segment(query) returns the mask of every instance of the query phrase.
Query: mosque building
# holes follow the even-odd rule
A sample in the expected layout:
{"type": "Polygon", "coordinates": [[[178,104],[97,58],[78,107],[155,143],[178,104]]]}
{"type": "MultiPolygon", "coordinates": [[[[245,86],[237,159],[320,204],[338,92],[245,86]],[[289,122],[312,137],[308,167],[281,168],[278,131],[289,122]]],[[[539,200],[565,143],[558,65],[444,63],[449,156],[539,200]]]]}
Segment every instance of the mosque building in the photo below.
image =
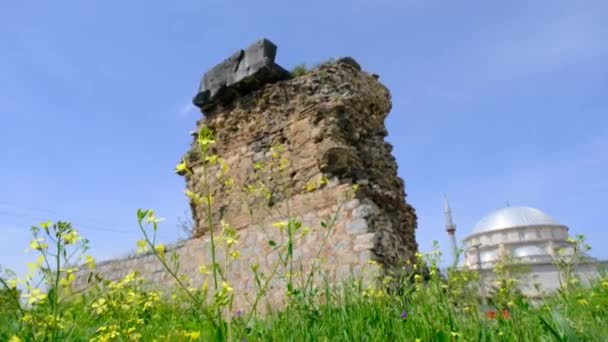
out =
{"type": "MultiPolygon", "coordinates": [[[[450,205],[445,197],[444,202],[444,211],[446,222],[446,230],[450,238],[454,264],[461,268],[467,268],[473,270],[479,270],[486,287],[491,287],[495,275],[493,271],[498,262],[507,258],[514,264],[523,265],[524,271],[520,279],[520,288],[524,294],[533,297],[553,291],[560,287],[561,282],[559,269],[556,264],[560,258],[572,258],[574,254],[574,244],[568,241],[570,228],[557,222],[539,209],[521,206],[517,207],[508,206],[490,213],[484,217],[475,225],[470,234],[463,240],[462,251],[463,260],[459,261],[459,254],[455,235],[456,227],[453,221],[450,205]]],[[[598,270],[608,270],[608,261],[599,261],[582,252],[574,269],[574,274],[578,276],[582,282],[587,282],[600,274],[598,270]]]]}

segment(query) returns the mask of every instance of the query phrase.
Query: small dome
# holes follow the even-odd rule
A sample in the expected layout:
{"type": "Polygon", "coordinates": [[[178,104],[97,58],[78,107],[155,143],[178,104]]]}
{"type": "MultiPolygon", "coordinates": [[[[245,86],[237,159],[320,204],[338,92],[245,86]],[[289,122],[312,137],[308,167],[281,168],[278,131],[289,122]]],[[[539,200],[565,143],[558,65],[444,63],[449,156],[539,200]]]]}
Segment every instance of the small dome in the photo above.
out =
{"type": "Polygon", "coordinates": [[[513,256],[517,258],[523,258],[535,256],[542,256],[547,255],[547,252],[540,248],[536,246],[522,246],[524,247],[519,247],[514,250],[513,252],[513,256]]]}
{"type": "Polygon", "coordinates": [[[560,225],[550,217],[538,209],[527,207],[506,207],[493,212],[479,221],[474,228],[472,234],[475,234],[508,228],[541,225],[560,225]]]}

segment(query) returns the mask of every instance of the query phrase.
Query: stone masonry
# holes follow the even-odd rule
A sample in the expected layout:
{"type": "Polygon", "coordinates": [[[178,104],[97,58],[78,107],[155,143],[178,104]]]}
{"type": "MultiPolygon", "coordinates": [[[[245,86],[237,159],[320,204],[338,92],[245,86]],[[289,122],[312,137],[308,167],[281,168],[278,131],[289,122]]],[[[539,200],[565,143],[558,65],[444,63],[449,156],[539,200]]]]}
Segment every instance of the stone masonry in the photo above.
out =
{"type": "MultiPolygon", "coordinates": [[[[329,280],[335,282],[360,273],[369,260],[374,260],[388,270],[401,269],[417,250],[415,237],[416,217],[414,208],[405,201],[404,181],[397,176],[397,165],[391,153],[392,146],[384,140],[387,134],[384,122],[391,108],[390,92],[378,80],[378,76],[364,72],[355,60],[347,57],[323,64],[298,77],[292,77],[274,62],[277,48],[266,39],[242,50],[207,73],[193,102],[205,113],[196,128],[206,126],[214,130],[216,143],[212,151],[227,162],[227,176],[235,181],[229,188],[220,182],[211,181],[214,198],[212,216],[215,223],[223,221],[237,230],[240,236],[238,247],[241,258],[234,263],[228,278],[237,295],[235,307],[246,307],[254,285],[251,268],[255,262],[265,271],[279,258],[267,241],[278,238],[278,229],[271,224],[292,217],[300,218],[304,226],[310,227],[310,233],[295,247],[294,254],[307,270],[316,255],[326,230],[319,223],[340,209],[335,229],[321,252],[322,268],[329,280]],[[271,148],[278,145],[285,146],[280,157],[290,161],[280,175],[270,178],[269,192],[264,198],[244,195],[242,189],[255,182],[258,163],[264,164],[273,159],[271,148]],[[356,183],[360,187],[352,199],[341,202],[356,183]]],[[[209,234],[204,207],[191,204],[195,224],[193,238],[172,248],[181,256],[181,272],[189,275],[198,287],[204,280],[198,269],[200,265],[209,264],[209,234]]],[[[169,279],[151,255],[99,264],[98,272],[114,279],[126,275],[127,270],[138,269],[144,277],[155,283],[164,283],[169,279]]],[[[193,174],[185,176],[187,189],[196,193],[203,192],[202,165],[195,140],[185,159],[193,174]]],[[[284,288],[270,295],[270,301],[280,300],[284,288]]]]}

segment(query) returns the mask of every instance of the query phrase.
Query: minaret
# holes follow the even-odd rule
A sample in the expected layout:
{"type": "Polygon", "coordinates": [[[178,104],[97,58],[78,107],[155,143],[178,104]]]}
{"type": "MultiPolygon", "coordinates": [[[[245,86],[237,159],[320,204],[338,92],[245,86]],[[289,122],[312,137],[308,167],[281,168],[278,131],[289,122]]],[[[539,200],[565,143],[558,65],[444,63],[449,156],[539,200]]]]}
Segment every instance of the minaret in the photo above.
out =
{"type": "Polygon", "coordinates": [[[450,242],[452,251],[453,259],[453,267],[456,267],[458,263],[458,252],[455,234],[456,227],[453,221],[452,216],[451,209],[446,195],[444,193],[444,213],[446,221],[446,230],[450,238],[450,242]]]}

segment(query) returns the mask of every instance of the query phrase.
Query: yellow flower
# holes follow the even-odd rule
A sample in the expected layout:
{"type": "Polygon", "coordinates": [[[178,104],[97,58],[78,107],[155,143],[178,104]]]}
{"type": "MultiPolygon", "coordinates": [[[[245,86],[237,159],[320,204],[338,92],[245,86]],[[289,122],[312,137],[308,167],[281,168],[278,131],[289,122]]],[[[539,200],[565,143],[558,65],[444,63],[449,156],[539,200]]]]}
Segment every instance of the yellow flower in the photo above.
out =
{"type": "Polygon", "coordinates": [[[207,267],[208,266],[203,265],[199,267],[199,272],[203,275],[209,275],[211,273],[207,267]]]}
{"type": "Polygon", "coordinates": [[[228,293],[232,293],[234,291],[232,287],[230,287],[230,286],[227,282],[223,282],[222,285],[222,290],[227,292],[228,293]]]}
{"type": "Polygon", "coordinates": [[[240,252],[238,251],[232,251],[230,254],[231,258],[235,260],[239,259],[240,257],[240,252]]]}
{"type": "Polygon", "coordinates": [[[22,342],[22,338],[21,340],[18,336],[14,335],[7,341],[10,342],[22,342]]]}
{"type": "Polygon", "coordinates": [[[137,253],[143,253],[147,251],[148,251],[148,245],[146,241],[147,240],[138,240],[137,242],[138,250],[137,248],[137,253]]]}
{"type": "Polygon", "coordinates": [[[48,249],[48,244],[44,243],[44,239],[42,238],[38,238],[36,239],[31,241],[30,245],[28,246],[33,250],[40,250],[40,251],[48,249]]]}
{"type": "Polygon", "coordinates": [[[164,218],[156,218],[154,214],[153,210],[149,210],[148,213],[146,220],[147,223],[158,223],[164,221],[164,218]]]}
{"type": "Polygon", "coordinates": [[[232,187],[234,184],[234,179],[232,177],[228,178],[228,179],[224,181],[224,185],[228,187],[232,187]]]}
{"type": "Polygon", "coordinates": [[[30,293],[26,294],[23,295],[24,298],[28,298],[28,304],[32,305],[33,304],[37,302],[43,302],[47,297],[47,295],[43,293],[40,289],[36,288],[32,289],[30,293]]]}
{"type": "Polygon", "coordinates": [[[106,299],[102,298],[100,298],[95,302],[91,304],[91,307],[94,309],[95,313],[99,315],[105,311],[107,307],[106,303],[106,299]]]}
{"type": "Polygon", "coordinates": [[[68,272],[65,278],[60,279],[60,285],[63,287],[68,287],[74,282],[76,278],[74,274],[72,272],[68,272]]]}
{"type": "Polygon", "coordinates": [[[16,279],[12,279],[7,282],[9,286],[11,289],[15,289],[17,286],[17,281],[16,279]]]}
{"type": "Polygon", "coordinates": [[[89,269],[93,269],[97,266],[96,265],[95,261],[93,257],[89,255],[88,254],[85,258],[85,266],[86,264],[89,269]]]}
{"type": "Polygon", "coordinates": [[[288,223],[287,221],[282,221],[280,222],[276,222],[271,225],[276,228],[277,228],[281,231],[287,227],[288,223]]]}
{"type": "Polygon", "coordinates": [[[453,337],[457,337],[461,336],[461,334],[457,332],[452,331],[451,334],[453,337]]]}
{"type": "Polygon", "coordinates": [[[218,160],[218,159],[217,155],[210,155],[206,157],[206,161],[211,165],[213,165],[217,164],[218,160]]]}
{"type": "Polygon", "coordinates": [[[190,341],[198,340],[199,339],[201,334],[200,331],[193,331],[195,332],[191,332],[185,335],[191,340],[190,341]]]}
{"type": "Polygon", "coordinates": [[[305,187],[305,190],[309,192],[313,192],[316,188],[316,185],[312,182],[308,182],[305,187]]]}
{"type": "Polygon", "coordinates": [[[187,173],[189,170],[186,163],[185,159],[182,159],[182,162],[177,165],[175,169],[175,171],[176,173],[181,175],[187,173]]]}
{"type": "Polygon", "coordinates": [[[51,228],[49,227],[52,225],[51,221],[47,221],[42,223],[41,222],[40,226],[45,229],[51,228]]]}
{"type": "Polygon", "coordinates": [[[159,254],[164,255],[164,254],[166,250],[164,245],[163,244],[159,244],[155,246],[155,249],[159,254]]]}
{"type": "Polygon", "coordinates": [[[328,182],[328,178],[324,175],[320,178],[319,183],[320,186],[325,186],[328,182]]]}
{"type": "Polygon", "coordinates": [[[81,238],[75,230],[71,230],[70,232],[64,235],[63,234],[63,239],[66,245],[71,245],[80,240],[81,238]]]}
{"type": "Polygon", "coordinates": [[[230,247],[234,244],[238,243],[238,240],[236,238],[232,237],[227,237],[226,239],[226,243],[228,247],[230,247]]]}

